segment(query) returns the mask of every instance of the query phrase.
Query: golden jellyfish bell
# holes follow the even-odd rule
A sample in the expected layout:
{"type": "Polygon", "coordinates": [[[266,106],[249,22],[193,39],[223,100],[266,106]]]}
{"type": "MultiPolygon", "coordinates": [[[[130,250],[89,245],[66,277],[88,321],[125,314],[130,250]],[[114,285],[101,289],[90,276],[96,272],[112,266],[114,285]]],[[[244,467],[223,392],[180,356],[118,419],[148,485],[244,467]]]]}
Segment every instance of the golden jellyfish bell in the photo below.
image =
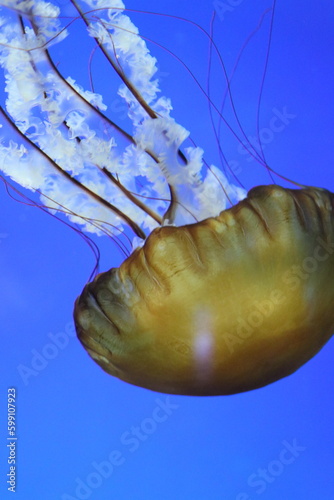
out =
{"type": "Polygon", "coordinates": [[[166,226],[154,230],[142,248],[136,250],[120,267],[101,274],[87,286],[76,302],[74,314],[78,337],[92,358],[107,372],[127,382],[160,392],[189,395],[227,395],[259,388],[291,374],[317,353],[334,332],[334,194],[324,189],[310,188],[295,190],[274,186],[259,186],[250,191],[247,198],[217,216],[198,223],[179,227],[166,226]]]}

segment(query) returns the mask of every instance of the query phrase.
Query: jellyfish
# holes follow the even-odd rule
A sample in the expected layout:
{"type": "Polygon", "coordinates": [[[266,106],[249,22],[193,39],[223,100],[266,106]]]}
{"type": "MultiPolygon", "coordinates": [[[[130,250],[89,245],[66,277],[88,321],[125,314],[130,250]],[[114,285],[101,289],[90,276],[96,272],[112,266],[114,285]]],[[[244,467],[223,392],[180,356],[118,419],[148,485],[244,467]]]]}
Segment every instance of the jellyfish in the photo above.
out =
{"type": "MultiPolygon", "coordinates": [[[[51,55],[52,46],[64,41],[72,25],[62,26],[59,8],[43,1],[9,0],[2,3],[12,9],[16,17],[2,18],[0,63],[6,75],[7,110],[1,109],[2,131],[0,166],[5,175],[41,196],[42,206],[53,212],[66,214],[72,224],[78,225],[87,233],[111,235],[125,251],[122,238],[132,239],[132,250],[120,266],[99,274],[87,284],[75,303],[74,316],[78,338],[92,359],[106,372],[128,383],[163,393],[204,396],[234,394],[263,387],[293,373],[315,355],[330,338],[334,330],[334,194],[325,189],[305,186],[283,187],[273,183],[255,187],[247,193],[219,169],[205,163],[202,149],[195,145],[183,147],[190,133],[173,119],[171,101],[160,94],[156,62],[120,0],[87,0],[81,3],[71,0],[72,18],[85,24],[97,51],[105,58],[121,82],[118,93],[127,105],[133,128],[131,134],[108,117],[103,99],[94,89],[87,91],[72,78],[65,78],[51,55]]],[[[246,150],[258,159],[258,153],[249,143],[246,150]]]]}

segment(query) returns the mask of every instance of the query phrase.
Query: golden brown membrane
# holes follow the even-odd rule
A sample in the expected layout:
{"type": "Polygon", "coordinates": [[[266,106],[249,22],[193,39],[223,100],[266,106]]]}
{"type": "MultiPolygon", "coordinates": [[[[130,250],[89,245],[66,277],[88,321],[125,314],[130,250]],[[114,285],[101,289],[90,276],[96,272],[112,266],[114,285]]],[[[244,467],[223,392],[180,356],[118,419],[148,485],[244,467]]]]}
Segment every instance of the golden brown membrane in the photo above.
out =
{"type": "Polygon", "coordinates": [[[327,190],[312,188],[293,190],[275,186],[259,186],[250,191],[247,198],[218,216],[195,224],[178,227],[165,226],[154,230],[142,248],[136,250],[120,267],[101,274],[85,288],[76,302],[74,314],[78,337],[92,358],[107,372],[127,382],[160,392],[190,395],[225,395],[256,389],[291,374],[317,353],[334,333],[334,195],[327,190]]]}

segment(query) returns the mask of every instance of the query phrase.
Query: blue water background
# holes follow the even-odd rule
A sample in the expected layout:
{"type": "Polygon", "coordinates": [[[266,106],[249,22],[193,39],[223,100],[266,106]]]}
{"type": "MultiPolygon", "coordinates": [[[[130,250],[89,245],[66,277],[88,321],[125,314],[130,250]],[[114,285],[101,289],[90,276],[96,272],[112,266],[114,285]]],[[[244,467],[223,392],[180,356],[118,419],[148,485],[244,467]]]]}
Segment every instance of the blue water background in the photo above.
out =
{"type": "MultiPolygon", "coordinates": [[[[0,497],[21,500],[62,500],[89,498],[95,500],[334,500],[333,464],[334,460],[333,341],[329,342],[319,354],[293,375],[263,389],[230,397],[201,398],[166,396],[131,386],[110,377],[91,361],[72,333],[72,312],[74,300],[84,285],[94,264],[92,253],[75,232],[39,210],[12,201],[0,185],[0,328],[1,332],[0,463],[0,497]],[[8,386],[17,390],[17,494],[7,493],[6,401],[8,386]],[[23,366],[32,371],[22,376],[23,366]]],[[[272,43],[260,111],[260,130],[269,129],[264,151],[269,165],[279,173],[302,183],[334,189],[333,164],[334,111],[333,94],[334,81],[333,68],[334,9],[332,0],[314,2],[277,0],[272,43]],[[280,132],[271,131],[272,117],[285,109],[291,118],[280,132]]],[[[261,0],[191,2],[187,0],[133,1],[127,7],[175,15],[190,19],[208,29],[215,8],[214,39],[230,74],[242,46],[271,2],[261,0]]],[[[219,155],[208,112],[208,102],[189,72],[175,59],[156,46],[150,44],[151,52],[157,56],[163,93],[172,98],[175,118],[190,130],[196,143],[205,149],[207,162],[219,165],[219,155]]],[[[209,47],[208,38],[194,26],[179,20],[144,14],[132,14],[143,35],[169,48],[188,66],[204,87],[207,82],[209,47]]],[[[247,46],[234,77],[232,89],[235,105],[247,136],[256,137],[258,98],[268,43],[269,15],[262,28],[247,46]]],[[[223,128],[221,146],[228,159],[237,165],[237,176],[246,188],[271,181],[264,168],[248,156],[241,154],[238,142],[223,128]]],[[[88,63],[89,47],[82,37],[82,53],[70,38],[54,50],[60,70],[88,86],[88,63]]],[[[92,71],[99,81],[96,89],[103,93],[113,119],[128,126],[123,106],[116,96],[117,80],[101,66],[98,57],[92,71]]],[[[101,270],[120,264],[122,256],[109,240],[100,237],[101,270]]],[[[213,100],[218,103],[225,88],[224,76],[214,55],[210,80],[213,100]]],[[[66,0],[59,0],[65,14],[72,15],[66,0]]],[[[81,37],[82,33],[74,23],[72,36],[81,37]]],[[[233,122],[232,114],[227,110],[228,119],[233,122]]]]}

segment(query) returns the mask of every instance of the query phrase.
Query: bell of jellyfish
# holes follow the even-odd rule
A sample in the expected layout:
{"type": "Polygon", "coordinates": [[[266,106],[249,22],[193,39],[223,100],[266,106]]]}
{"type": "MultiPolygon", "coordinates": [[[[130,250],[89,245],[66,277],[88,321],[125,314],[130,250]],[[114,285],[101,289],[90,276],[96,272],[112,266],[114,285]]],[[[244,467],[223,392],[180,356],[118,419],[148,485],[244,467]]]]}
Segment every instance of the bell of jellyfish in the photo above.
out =
{"type": "Polygon", "coordinates": [[[92,359],[108,373],[131,384],[166,393],[190,395],[227,395],[259,388],[290,375],[315,355],[330,338],[334,330],[334,194],[324,189],[309,187],[290,189],[276,185],[258,186],[246,192],[232,182],[215,166],[205,167],[202,150],[197,146],[181,147],[190,133],[173,119],[171,101],[160,93],[156,62],[124,8],[122,1],[92,0],[69,2],[75,18],[85,24],[89,35],[120,81],[118,93],[127,105],[133,129],[129,133],[114,122],[99,94],[81,87],[77,82],[61,73],[51,55],[52,46],[63,41],[72,27],[63,25],[58,7],[40,0],[8,0],[1,3],[12,10],[0,23],[1,63],[6,78],[7,110],[1,109],[2,130],[0,164],[3,173],[25,188],[40,193],[42,204],[54,213],[61,212],[88,233],[122,235],[133,238],[133,251],[120,266],[98,275],[87,285],[75,302],[74,315],[78,338],[92,359]],[[298,278],[300,269],[311,268],[307,280],[298,278]]]}

